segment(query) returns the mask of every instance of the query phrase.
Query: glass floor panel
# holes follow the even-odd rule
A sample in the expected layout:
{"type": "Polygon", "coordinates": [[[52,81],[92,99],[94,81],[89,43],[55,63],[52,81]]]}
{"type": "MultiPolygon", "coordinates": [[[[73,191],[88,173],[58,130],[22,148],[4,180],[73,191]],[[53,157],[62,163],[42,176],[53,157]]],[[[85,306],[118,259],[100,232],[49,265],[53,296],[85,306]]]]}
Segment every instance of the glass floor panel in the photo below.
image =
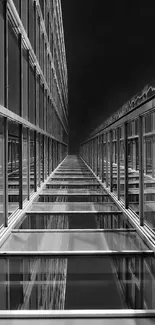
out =
{"type": "Polygon", "coordinates": [[[132,228],[132,226],[126,218],[121,214],[103,214],[105,215],[99,214],[57,214],[52,214],[26,214],[20,221],[16,226],[17,229],[94,229],[98,228],[107,229],[115,229],[132,228]]]}
{"type": "Polygon", "coordinates": [[[79,183],[81,182],[77,183],[70,183],[63,181],[65,182],[61,182],[55,183],[56,182],[46,184],[46,188],[49,189],[82,189],[95,190],[99,190],[101,187],[99,183],[86,183],[88,182],[79,183]]]}
{"type": "Polygon", "coordinates": [[[109,232],[97,232],[93,231],[83,232],[78,231],[70,232],[72,231],[64,232],[27,232],[12,232],[5,243],[1,246],[0,251],[49,251],[66,252],[70,251],[74,252],[79,251],[107,251],[112,250],[116,251],[131,250],[135,251],[138,250],[147,250],[148,248],[138,234],[134,231],[125,232],[121,231],[109,232]]]}
{"type": "Polygon", "coordinates": [[[84,175],[88,176],[92,176],[94,177],[93,173],[88,170],[79,171],[81,170],[74,171],[76,170],[69,171],[59,170],[59,169],[53,174],[57,176],[58,175],[65,176],[63,175],[74,176],[78,175],[82,176],[80,175],[84,176],[84,175]]]}
{"type": "Polygon", "coordinates": [[[97,189],[92,190],[94,189],[83,189],[79,188],[75,189],[70,188],[66,189],[52,189],[44,188],[42,192],[40,193],[45,195],[45,194],[49,195],[47,194],[54,195],[109,195],[107,194],[106,194],[105,190],[101,188],[102,189],[95,190],[97,189]]]}
{"type": "Polygon", "coordinates": [[[80,184],[84,185],[87,184],[87,183],[91,185],[92,184],[96,184],[100,186],[101,186],[99,182],[97,182],[96,178],[87,179],[85,178],[81,180],[82,179],[70,179],[69,181],[68,177],[63,181],[62,179],[58,179],[52,178],[48,181],[48,184],[54,184],[52,183],[61,184],[66,184],[64,185],[73,184],[78,185],[78,184],[82,185],[80,184]]]}
{"type": "Polygon", "coordinates": [[[113,258],[109,257],[74,257],[62,258],[43,257],[39,258],[21,257],[0,257],[0,310],[62,310],[103,309],[138,309],[140,310],[155,309],[155,279],[154,258],[138,256],[136,257],[119,257],[117,256],[113,258]]]}
{"type": "Polygon", "coordinates": [[[111,203],[97,203],[77,202],[69,202],[65,203],[55,202],[53,204],[51,203],[44,203],[38,202],[40,203],[33,203],[30,209],[30,211],[39,212],[39,211],[48,212],[86,212],[84,211],[93,212],[116,212],[114,211],[118,212],[119,210],[116,205],[117,204],[111,203]]]}
{"type": "Polygon", "coordinates": [[[60,183],[61,182],[68,182],[69,184],[72,183],[77,183],[78,185],[79,181],[81,184],[81,182],[86,183],[90,183],[94,184],[95,183],[96,185],[97,181],[95,177],[93,178],[88,178],[84,177],[78,178],[71,178],[67,176],[68,177],[60,177],[62,178],[55,177],[51,178],[48,182],[49,185],[52,182],[60,183]]]}
{"type": "Polygon", "coordinates": [[[76,195],[67,194],[67,195],[59,193],[60,194],[52,195],[45,193],[46,194],[41,193],[37,199],[36,202],[88,202],[99,203],[103,203],[108,202],[113,203],[113,200],[107,195],[84,195],[80,194],[76,195]]]}

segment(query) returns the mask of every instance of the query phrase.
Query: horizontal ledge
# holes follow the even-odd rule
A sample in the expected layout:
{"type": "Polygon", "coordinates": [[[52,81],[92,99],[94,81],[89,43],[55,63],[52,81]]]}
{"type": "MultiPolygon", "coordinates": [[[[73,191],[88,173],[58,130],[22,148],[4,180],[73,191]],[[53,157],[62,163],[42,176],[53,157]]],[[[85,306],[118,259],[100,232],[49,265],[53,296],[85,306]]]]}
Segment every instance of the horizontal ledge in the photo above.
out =
{"type": "Polygon", "coordinates": [[[52,214],[50,215],[57,214],[64,214],[62,215],[67,214],[123,214],[122,211],[86,211],[88,210],[84,211],[64,211],[66,210],[62,211],[39,211],[35,210],[37,211],[26,211],[26,215],[31,214],[48,214],[46,215],[52,214]]]}
{"type": "MultiPolygon", "coordinates": [[[[103,197],[101,196],[109,197],[109,195],[105,193],[62,193],[64,192],[60,193],[62,192],[56,193],[58,192],[53,193],[55,192],[51,193],[45,192],[46,193],[42,192],[39,196],[51,196],[49,197],[56,196],[89,196],[87,197],[94,196],[99,196],[103,197]]],[[[98,202],[93,202],[96,203],[98,202]]],[[[47,203],[49,203],[48,201],[47,203]]]]}
{"type": "Polygon", "coordinates": [[[79,180],[77,179],[82,180],[80,179],[85,180],[90,179],[95,181],[96,179],[96,177],[91,173],[88,174],[87,172],[87,175],[82,174],[84,173],[80,174],[71,174],[69,175],[65,174],[65,171],[64,173],[54,174],[55,175],[51,178],[52,180],[57,178],[59,179],[63,178],[70,179],[75,179],[79,180]]]}
{"type": "Polygon", "coordinates": [[[92,186],[91,187],[95,186],[99,186],[100,188],[100,183],[83,183],[85,182],[81,183],[80,182],[76,183],[65,183],[65,181],[62,181],[58,182],[50,182],[47,184],[49,187],[54,186],[69,186],[67,187],[75,186],[77,187],[82,186],[80,187],[86,186],[88,187],[92,186]]]}
{"type": "Polygon", "coordinates": [[[91,257],[103,257],[110,256],[108,257],[115,256],[123,256],[128,258],[129,257],[140,256],[144,257],[145,256],[154,256],[154,252],[151,250],[131,250],[113,251],[109,250],[91,251],[84,251],[86,250],[80,251],[48,251],[44,250],[42,251],[0,251],[0,257],[18,256],[22,257],[25,256],[29,257],[34,256],[37,258],[39,256],[43,258],[51,256],[62,257],[66,258],[67,257],[78,257],[86,256],[91,257]]]}
{"type": "Polygon", "coordinates": [[[50,318],[150,318],[155,317],[155,309],[151,310],[138,310],[130,309],[132,310],[126,309],[117,310],[113,309],[109,309],[107,310],[57,310],[59,311],[51,310],[14,310],[0,311],[0,318],[11,318],[25,318],[30,319],[35,318],[39,319],[50,318]]]}
{"type": "Polygon", "coordinates": [[[124,228],[118,229],[84,229],[50,229],[32,229],[26,228],[28,229],[12,229],[11,233],[51,233],[55,232],[64,233],[72,233],[76,232],[85,233],[95,233],[100,232],[98,233],[107,232],[113,232],[111,233],[120,232],[128,232],[126,233],[132,232],[136,232],[136,229],[132,228],[127,228],[129,229],[124,228]]]}
{"type": "Polygon", "coordinates": [[[5,117],[10,119],[18,123],[19,124],[21,124],[28,128],[34,130],[32,131],[37,131],[37,132],[47,136],[52,139],[58,142],[67,146],[68,144],[64,142],[42,129],[38,127],[34,124],[33,124],[22,117],[18,115],[1,105],[0,106],[0,114],[5,117]]]}

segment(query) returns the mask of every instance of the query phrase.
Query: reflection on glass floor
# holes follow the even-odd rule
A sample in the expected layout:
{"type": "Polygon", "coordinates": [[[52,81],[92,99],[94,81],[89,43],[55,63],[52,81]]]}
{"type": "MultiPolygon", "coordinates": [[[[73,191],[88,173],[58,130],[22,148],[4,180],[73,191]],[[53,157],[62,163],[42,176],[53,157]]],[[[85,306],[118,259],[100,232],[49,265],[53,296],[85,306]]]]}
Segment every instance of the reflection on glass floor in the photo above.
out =
{"type": "Polygon", "coordinates": [[[35,214],[27,213],[17,224],[16,228],[25,229],[106,229],[110,230],[117,229],[125,229],[132,228],[132,226],[126,218],[121,213],[109,214],[103,213],[105,214],[80,214],[82,213],[70,214],[65,213],[61,214],[44,214],[38,213],[40,214],[35,214]]]}
{"type": "Polygon", "coordinates": [[[68,231],[70,232],[22,232],[12,233],[6,243],[3,244],[0,251],[40,251],[58,252],[77,251],[115,251],[132,250],[130,251],[139,250],[147,250],[148,248],[143,242],[140,238],[136,232],[132,230],[128,232],[119,231],[107,232],[97,232],[93,231],[89,232],[82,232],[78,231],[74,232],[68,231]]]}
{"type": "Polygon", "coordinates": [[[60,310],[67,309],[155,309],[155,290],[154,292],[155,281],[153,276],[154,268],[154,259],[141,256],[135,256],[131,257],[123,257],[119,256],[109,257],[60,257],[56,258],[46,257],[37,258],[19,257],[0,258],[0,310],[13,309],[15,310],[28,309],[60,310]]]}
{"type": "Polygon", "coordinates": [[[55,175],[48,182],[26,213],[17,223],[7,239],[0,248],[0,310],[80,310],[139,309],[146,310],[155,308],[154,286],[155,268],[153,253],[139,235],[134,227],[124,215],[87,168],[81,160],[73,156],[68,156],[56,171],[55,175]]]}

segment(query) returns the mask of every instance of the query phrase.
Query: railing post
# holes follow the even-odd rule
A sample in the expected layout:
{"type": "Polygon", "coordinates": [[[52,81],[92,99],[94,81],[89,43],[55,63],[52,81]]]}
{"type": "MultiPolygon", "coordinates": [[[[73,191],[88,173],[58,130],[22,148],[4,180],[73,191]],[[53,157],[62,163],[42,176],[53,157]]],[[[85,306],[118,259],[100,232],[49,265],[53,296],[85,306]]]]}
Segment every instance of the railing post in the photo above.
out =
{"type": "Polygon", "coordinates": [[[101,180],[102,178],[102,135],[100,135],[99,138],[99,176],[101,180]]]}
{"type": "Polygon", "coordinates": [[[112,129],[110,132],[110,189],[111,193],[113,189],[113,154],[112,139],[112,129]]]}
{"type": "MultiPolygon", "coordinates": [[[[34,190],[36,193],[37,189],[37,133],[38,132],[34,131],[34,190]]],[[[40,159],[39,160],[40,162],[40,159]]]]}
{"type": "Polygon", "coordinates": [[[108,133],[106,133],[106,187],[108,187],[108,133]]]}
{"type": "Polygon", "coordinates": [[[117,190],[118,200],[120,200],[120,129],[118,126],[117,131],[117,190]]]}
{"type": "Polygon", "coordinates": [[[42,143],[43,149],[42,147],[42,152],[43,158],[42,156],[43,161],[42,166],[43,164],[42,168],[43,167],[42,173],[43,179],[43,183],[45,179],[45,137],[43,134],[42,139],[42,143]]]}
{"type": "Polygon", "coordinates": [[[30,198],[30,131],[28,128],[27,133],[27,197],[29,201],[30,198]]]}
{"type": "Polygon", "coordinates": [[[7,227],[8,225],[8,120],[5,116],[4,121],[4,227],[7,227]]]}
{"type": "Polygon", "coordinates": [[[22,162],[23,154],[23,127],[20,123],[19,128],[19,209],[22,209],[23,207],[23,160],[22,162]]]}
{"type": "Polygon", "coordinates": [[[129,123],[125,122],[124,127],[124,149],[125,155],[124,159],[125,167],[124,165],[125,169],[125,188],[124,186],[125,193],[124,191],[125,199],[125,208],[128,209],[128,124],[129,123]]]}
{"type": "Polygon", "coordinates": [[[98,161],[97,163],[98,156],[97,143],[97,137],[95,137],[95,173],[97,177],[97,165],[98,161]]]}
{"type": "Polygon", "coordinates": [[[140,225],[143,226],[144,224],[144,157],[144,149],[143,132],[143,116],[139,116],[139,211],[140,225]]]}
{"type": "MultiPolygon", "coordinates": [[[[8,225],[8,120],[5,116],[4,119],[4,128],[3,132],[4,138],[4,227],[7,227],[8,225]]],[[[8,6],[8,0],[4,1],[4,104],[7,109],[8,107],[8,6]]]]}

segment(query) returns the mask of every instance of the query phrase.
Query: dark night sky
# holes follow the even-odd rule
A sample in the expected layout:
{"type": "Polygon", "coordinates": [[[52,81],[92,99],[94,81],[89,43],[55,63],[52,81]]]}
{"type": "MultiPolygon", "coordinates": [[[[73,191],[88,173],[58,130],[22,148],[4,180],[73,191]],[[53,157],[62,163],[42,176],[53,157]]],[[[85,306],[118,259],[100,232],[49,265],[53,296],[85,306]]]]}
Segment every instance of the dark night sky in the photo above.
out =
{"type": "Polygon", "coordinates": [[[92,129],[105,120],[114,112],[118,110],[123,104],[144,87],[148,83],[155,78],[155,1],[119,0],[114,1],[98,0],[61,0],[62,4],[63,19],[65,38],[69,85],[69,118],[70,140],[70,152],[73,153],[77,150],[78,145],[89,133],[92,129]]]}

